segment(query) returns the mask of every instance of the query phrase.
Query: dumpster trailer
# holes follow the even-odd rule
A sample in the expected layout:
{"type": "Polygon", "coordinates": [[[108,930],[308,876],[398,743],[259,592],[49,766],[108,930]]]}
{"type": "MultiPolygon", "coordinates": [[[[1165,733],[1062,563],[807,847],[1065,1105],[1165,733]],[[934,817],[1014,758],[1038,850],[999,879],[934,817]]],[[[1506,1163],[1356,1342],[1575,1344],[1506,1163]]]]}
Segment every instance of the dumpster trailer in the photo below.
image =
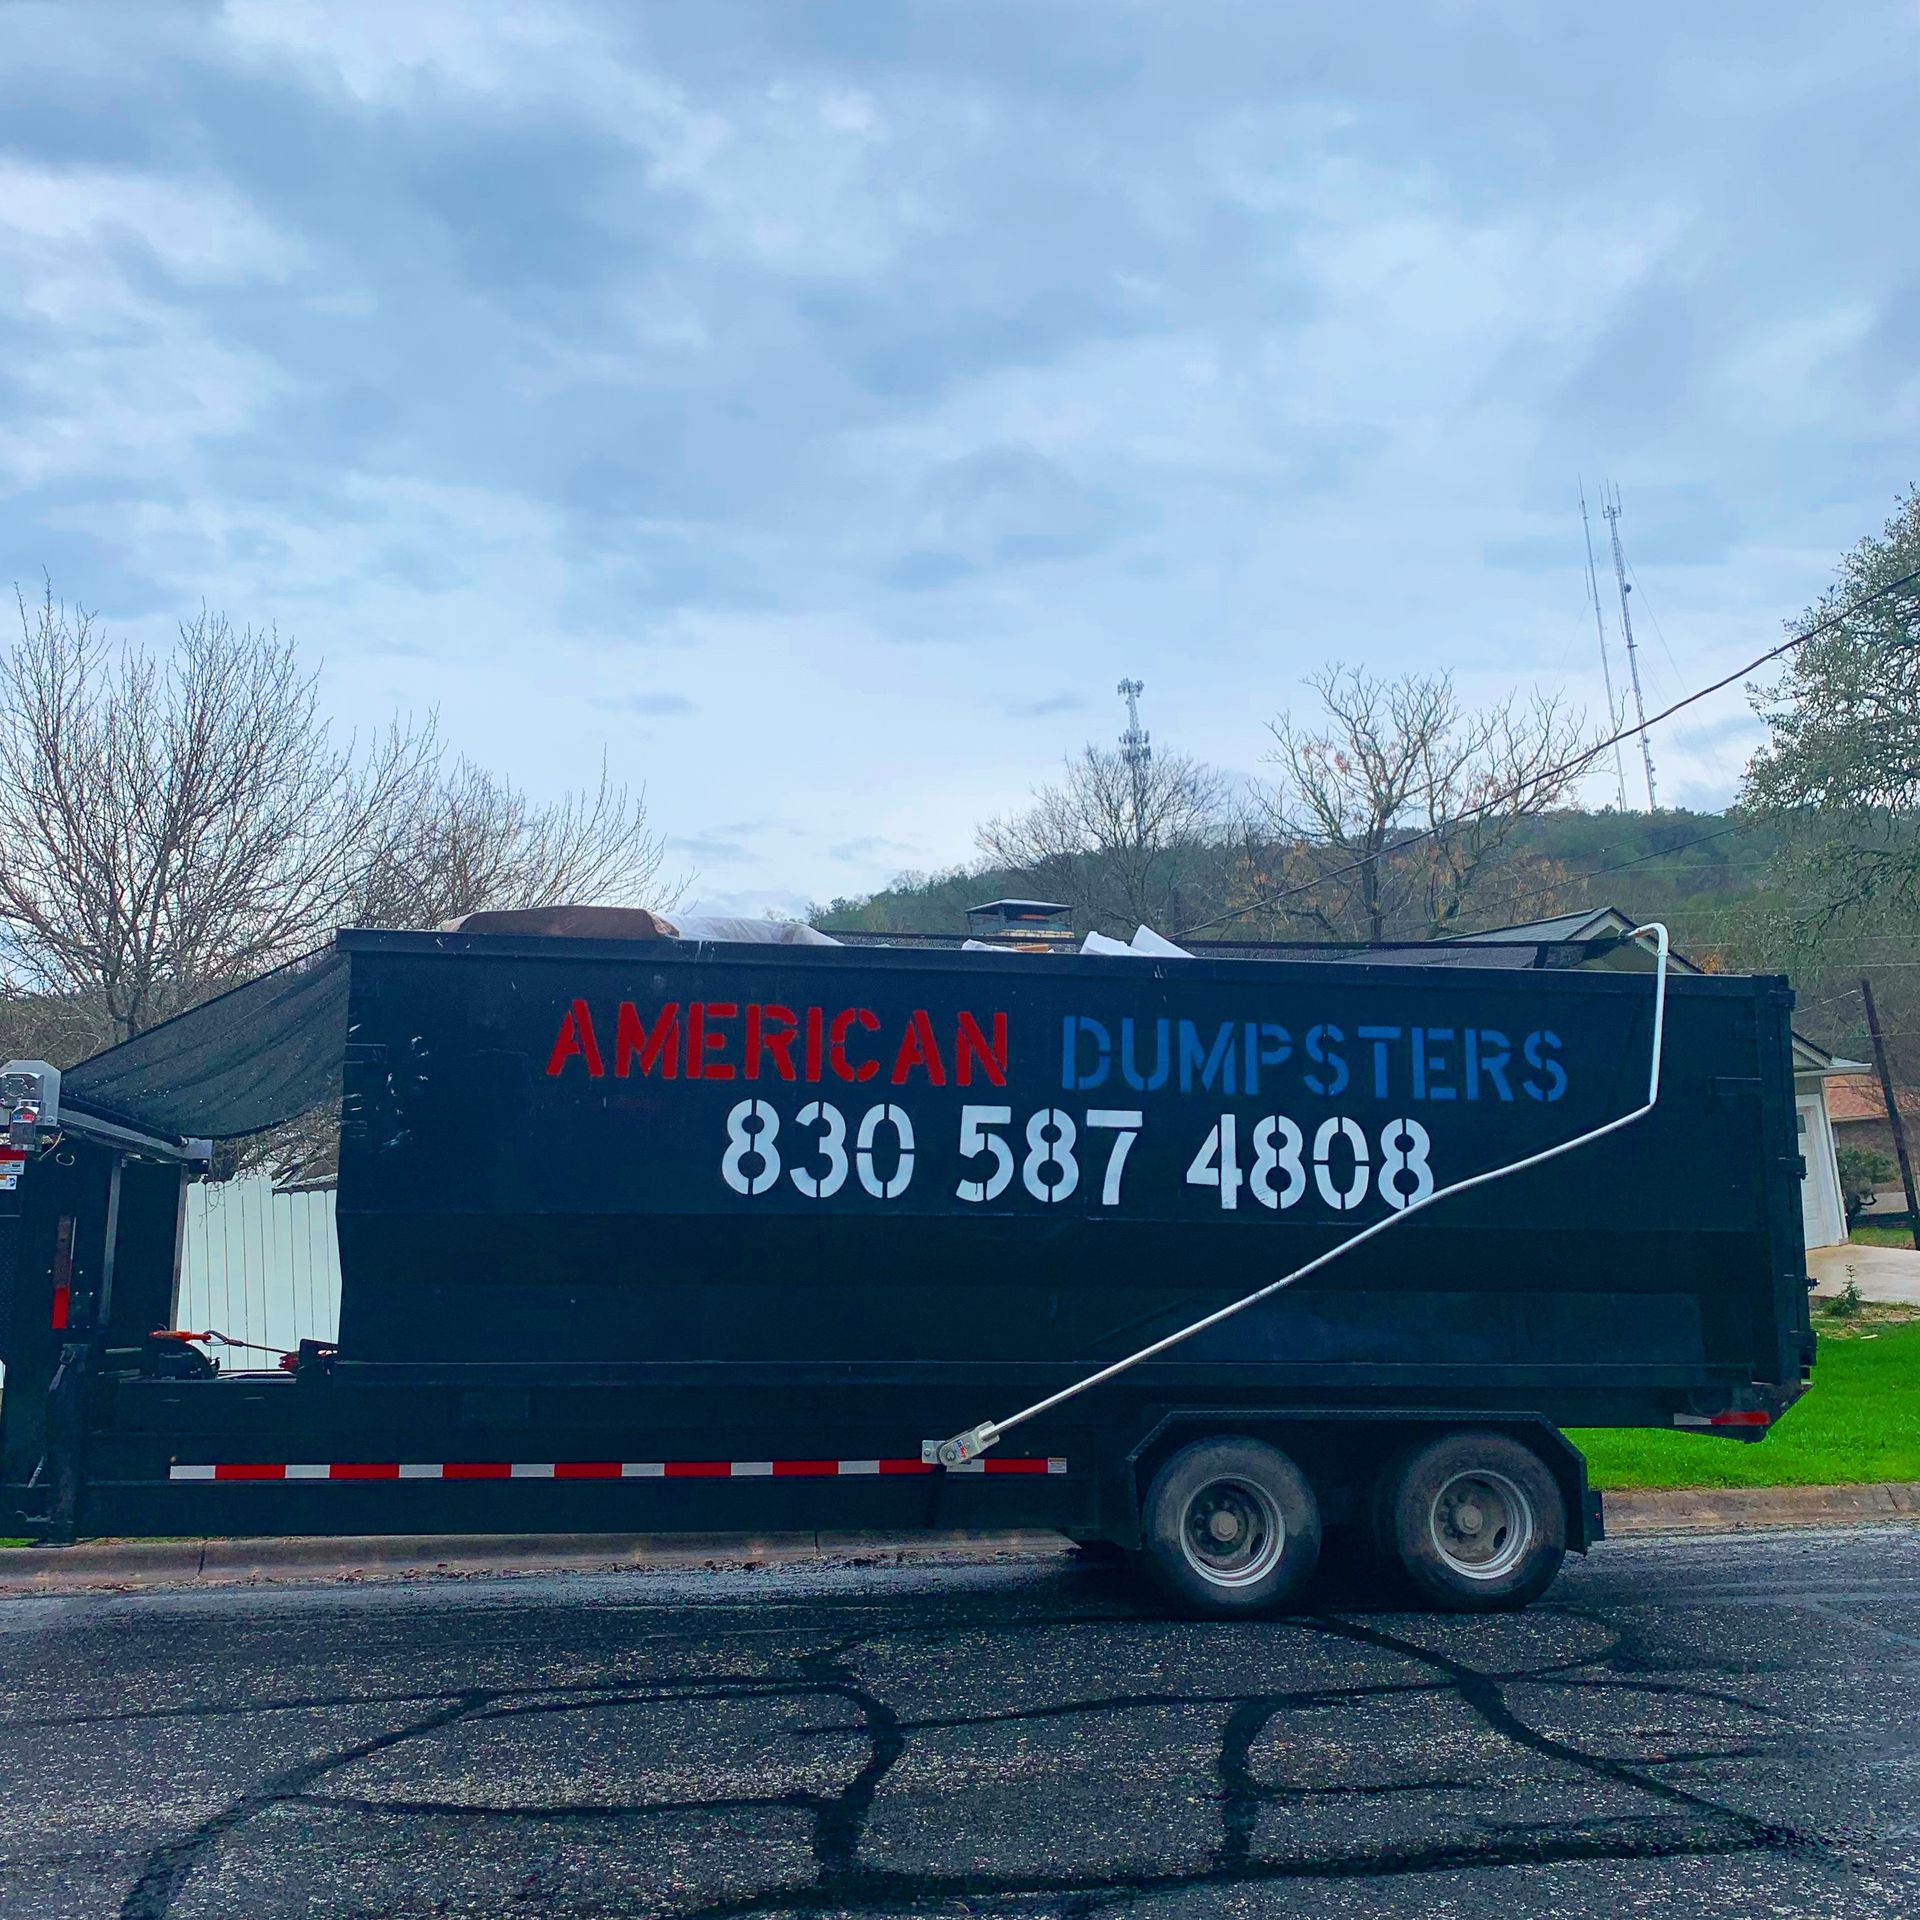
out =
{"type": "Polygon", "coordinates": [[[68,1070],[11,1062],[0,1161],[0,1454],[11,1527],[34,1536],[1052,1528],[1135,1555],[1176,1605],[1227,1614],[1280,1607],[1300,1594],[1330,1529],[1386,1560],[1427,1604],[1465,1610],[1525,1605],[1603,1526],[1567,1427],[1661,1426],[1757,1441],[1803,1390],[1812,1364],[1785,981],[1667,973],[1664,934],[1633,936],[1657,967],[1610,968],[1606,944],[1083,954],[679,939],[652,916],[593,913],[581,934],[342,932],[329,948],[68,1070]],[[276,1367],[234,1369],[176,1325],[183,1197],[214,1143],[337,1110],[338,1341],[306,1341],[276,1367]]]}

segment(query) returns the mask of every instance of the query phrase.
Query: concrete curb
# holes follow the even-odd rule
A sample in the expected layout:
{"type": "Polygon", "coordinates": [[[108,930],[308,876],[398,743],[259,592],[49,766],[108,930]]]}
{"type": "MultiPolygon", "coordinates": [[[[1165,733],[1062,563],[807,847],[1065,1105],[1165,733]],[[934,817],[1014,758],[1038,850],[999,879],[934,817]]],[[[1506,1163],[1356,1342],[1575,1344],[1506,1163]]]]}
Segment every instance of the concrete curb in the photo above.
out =
{"type": "MultiPolygon", "coordinates": [[[[1041,1530],[888,1534],[822,1531],[751,1535],[480,1535],[92,1541],[64,1548],[0,1548],[0,1595],[517,1574],[814,1566],[880,1566],[1063,1559],[1075,1551],[1065,1536],[1041,1530]]],[[[1609,1538],[1633,1539],[1920,1520],[1920,1482],[1766,1488],[1619,1490],[1604,1497],[1609,1538]]]]}
{"type": "Polygon", "coordinates": [[[1748,1530],[1872,1523],[1902,1518],[1920,1518],[1920,1482],[1822,1486],[1698,1489],[1627,1489],[1607,1492],[1603,1498],[1608,1536],[1626,1538],[1679,1533],[1718,1533],[1748,1530]]]}
{"type": "Polygon", "coordinates": [[[68,1547],[0,1548],[0,1596],[13,1594],[516,1574],[817,1566],[873,1566],[1065,1558],[1075,1550],[1063,1535],[1041,1530],[927,1532],[907,1535],[831,1531],[708,1535],[562,1535],[344,1536],[301,1538],[216,1538],[170,1541],[98,1540],[68,1547]]]}

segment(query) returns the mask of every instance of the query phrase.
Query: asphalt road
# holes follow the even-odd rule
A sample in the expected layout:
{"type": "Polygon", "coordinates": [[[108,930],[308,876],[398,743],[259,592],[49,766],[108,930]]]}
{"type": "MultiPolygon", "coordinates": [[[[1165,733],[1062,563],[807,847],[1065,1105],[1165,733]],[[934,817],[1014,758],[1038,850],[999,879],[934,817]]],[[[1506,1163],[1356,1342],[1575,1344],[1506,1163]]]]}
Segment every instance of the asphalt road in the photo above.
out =
{"type": "Polygon", "coordinates": [[[1226,1627],[1160,1619],[1114,1571],[1076,1565],[629,1576],[0,1602],[0,1915],[57,1916],[1019,1914],[1426,1916],[1920,1915],[1920,1529],[1605,1547],[1526,1616],[1464,1621],[1336,1606],[1311,1618],[1226,1627]]]}

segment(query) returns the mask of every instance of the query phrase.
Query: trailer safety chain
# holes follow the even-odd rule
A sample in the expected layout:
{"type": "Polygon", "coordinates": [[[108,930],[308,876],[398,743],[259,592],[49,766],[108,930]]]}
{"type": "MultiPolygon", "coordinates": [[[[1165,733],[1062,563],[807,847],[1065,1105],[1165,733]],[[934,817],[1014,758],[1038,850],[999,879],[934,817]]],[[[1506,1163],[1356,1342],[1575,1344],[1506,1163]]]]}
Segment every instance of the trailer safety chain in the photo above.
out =
{"type": "Polygon", "coordinates": [[[999,1421],[986,1420],[947,1439],[922,1442],[922,1461],[954,1469],[975,1459],[1012,1430],[1272,1296],[1352,1250],[1449,1197],[1514,1175],[1565,1155],[1634,1124],[1653,1111],[1659,1097],[1670,942],[1666,925],[1648,922],[1623,936],[1628,942],[1651,938],[1655,943],[1656,965],[1650,1066],[1646,1100],[1633,1110],[1572,1138],[1508,1164],[1457,1180],[1409,1203],[1284,1276],[999,1421]]]}
{"type": "Polygon", "coordinates": [[[152,1331],[150,1338],[210,1344],[278,1355],[284,1360],[289,1357],[286,1350],[278,1346],[241,1339],[213,1329],[198,1331],[159,1328],[152,1331]]]}

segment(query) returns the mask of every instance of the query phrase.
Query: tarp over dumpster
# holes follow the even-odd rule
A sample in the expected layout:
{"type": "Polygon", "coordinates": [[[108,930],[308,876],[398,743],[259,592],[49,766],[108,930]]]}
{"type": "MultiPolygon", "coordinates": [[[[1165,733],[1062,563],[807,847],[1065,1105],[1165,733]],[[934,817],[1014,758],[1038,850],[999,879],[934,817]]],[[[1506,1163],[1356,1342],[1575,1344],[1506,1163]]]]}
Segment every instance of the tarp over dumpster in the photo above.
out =
{"type": "Polygon", "coordinates": [[[324,1107],[337,1107],[347,1031],[348,971],[346,956],[330,946],[202,1004],[68,1070],[62,1078],[62,1103],[161,1137],[226,1139],[255,1134],[324,1107]]]}

